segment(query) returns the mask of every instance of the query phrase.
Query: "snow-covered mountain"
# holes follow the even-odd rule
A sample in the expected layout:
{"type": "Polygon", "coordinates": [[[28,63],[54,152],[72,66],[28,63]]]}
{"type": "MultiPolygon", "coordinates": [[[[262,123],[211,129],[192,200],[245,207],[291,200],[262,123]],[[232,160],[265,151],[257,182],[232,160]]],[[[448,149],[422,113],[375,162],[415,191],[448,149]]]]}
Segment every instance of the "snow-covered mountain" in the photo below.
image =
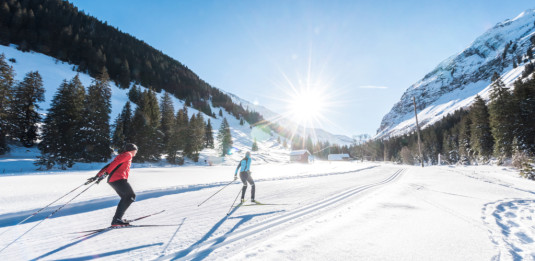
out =
{"type": "Polygon", "coordinates": [[[279,124],[287,127],[292,130],[297,130],[297,134],[312,134],[310,136],[314,143],[319,141],[323,142],[327,141],[331,144],[345,145],[349,145],[353,143],[353,139],[345,135],[341,135],[333,134],[324,130],[320,128],[305,128],[301,126],[297,126],[297,124],[290,120],[281,116],[280,114],[276,113],[265,107],[261,105],[255,104],[241,98],[234,94],[228,92],[224,92],[229,95],[236,104],[242,104],[243,108],[248,108],[249,110],[253,110],[261,114],[267,121],[275,122],[279,124]]]}
{"type": "Polygon", "coordinates": [[[461,52],[448,58],[442,62],[422,79],[408,88],[401,98],[383,118],[375,138],[381,138],[401,135],[413,131],[415,127],[413,97],[417,100],[418,118],[421,128],[425,128],[458,109],[470,106],[478,93],[484,99],[488,100],[488,93],[490,89],[491,79],[494,72],[498,73],[506,85],[511,86],[514,81],[520,77],[525,67],[530,61],[526,54],[528,49],[534,47],[531,38],[535,35],[535,8],[520,13],[516,18],[499,23],[479,37],[468,47],[461,52]]]}

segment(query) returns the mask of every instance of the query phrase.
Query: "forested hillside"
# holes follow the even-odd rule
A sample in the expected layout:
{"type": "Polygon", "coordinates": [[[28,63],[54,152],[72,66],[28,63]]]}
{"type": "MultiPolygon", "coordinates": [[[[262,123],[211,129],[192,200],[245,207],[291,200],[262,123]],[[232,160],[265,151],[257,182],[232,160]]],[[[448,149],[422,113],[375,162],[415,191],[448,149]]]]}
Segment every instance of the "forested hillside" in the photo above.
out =
{"type": "Polygon", "coordinates": [[[15,44],[23,51],[36,51],[66,62],[77,65],[76,69],[81,72],[86,72],[95,78],[105,67],[108,72],[110,79],[123,88],[129,88],[131,83],[137,83],[143,86],[152,88],[155,92],[165,91],[209,115],[213,115],[209,102],[215,107],[222,107],[237,117],[242,117],[250,123],[255,123],[262,119],[258,113],[252,112],[234,103],[228,95],[211,86],[200,78],[196,74],[181,63],[128,34],[78,10],[79,9],[67,1],[55,0],[27,0],[23,1],[9,0],[2,0],[0,4],[0,43],[4,45],[15,44]]]}

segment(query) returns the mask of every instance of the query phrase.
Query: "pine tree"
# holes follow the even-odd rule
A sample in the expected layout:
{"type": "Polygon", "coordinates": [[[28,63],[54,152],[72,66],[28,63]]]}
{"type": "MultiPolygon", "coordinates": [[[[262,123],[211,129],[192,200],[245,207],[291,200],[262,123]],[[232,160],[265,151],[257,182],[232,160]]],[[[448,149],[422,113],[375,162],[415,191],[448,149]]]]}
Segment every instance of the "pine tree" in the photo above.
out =
{"type": "Polygon", "coordinates": [[[84,153],[83,158],[89,162],[105,162],[111,158],[111,151],[110,128],[111,98],[111,88],[109,82],[109,76],[106,69],[103,68],[100,75],[93,80],[92,84],[88,87],[88,91],[85,103],[85,106],[83,136],[84,153]]]}
{"type": "Polygon", "coordinates": [[[27,73],[22,82],[18,83],[14,90],[10,114],[10,120],[12,127],[11,135],[17,138],[24,146],[29,147],[33,146],[37,138],[37,125],[41,120],[40,114],[36,111],[40,109],[38,102],[44,102],[44,93],[43,82],[40,74],[36,71],[27,73]]]}
{"type": "Polygon", "coordinates": [[[426,129],[423,133],[422,137],[423,143],[423,148],[422,148],[424,156],[426,161],[430,162],[432,164],[437,164],[438,160],[438,155],[440,151],[438,139],[437,135],[434,129],[426,129]]]}
{"type": "Polygon", "coordinates": [[[179,151],[184,149],[187,131],[188,121],[187,114],[183,109],[178,110],[175,118],[174,125],[172,135],[169,145],[167,149],[167,161],[172,164],[178,164],[182,165],[184,161],[179,151]]]}
{"type": "Polygon", "coordinates": [[[470,164],[471,160],[472,160],[473,152],[470,142],[471,138],[471,134],[470,132],[472,123],[470,117],[465,116],[461,121],[459,129],[459,147],[460,163],[466,165],[470,164]]]}
{"type": "Polygon", "coordinates": [[[223,117],[222,109],[220,109],[219,112],[219,116],[222,117],[223,117]]]}
{"type": "Polygon", "coordinates": [[[535,79],[530,79],[524,82],[520,80],[515,82],[513,93],[513,100],[512,104],[515,115],[514,130],[514,134],[518,139],[521,150],[525,151],[535,156],[535,122],[533,119],[533,115],[535,115],[535,79]]]}
{"type": "Polygon", "coordinates": [[[458,134],[457,128],[453,128],[447,131],[446,131],[443,137],[443,154],[445,157],[446,161],[450,164],[456,164],[459,160],[458,134]]]}
{"type": "Polygon", "coordinates": [[[140,89],[137,85],[133,85],[130,89],[128,93],[128,97],[130,101],[137,105],[140,102],[142,93],[140,89]]]}
{"type": "Polygon", "coordinates": [[[14,78],[15,74],[13,68],[6,62],[4,54],[0,54],[0,155],[5,154],[8,150],[6,141],[6,137],[9,132],[9,115],[10,107],[13,91],[14,78]]]}
{"type": "Polygon", "coordinates": [[[184,154],[190,158],[195,162],[198,162],[199,155],[200,151],[204,148],[205,130],[204,120],[202,115],[200,112],[197,114],[192,116],[189,123],[188,130],[188,138],[185,142],[184,154]]]}
{"type": "Polygon", "coordinates": [[[511,156],[511,149],[513,137],[513,124],[515,115],[512,110],[512,99],[510,93],[503,82],[496,73],[493,76],[492,88],[490,94],[491,101],[488,106],[489,114],[489,118],[492,135],[494,139],[494,155],[501,159],[511,156]]]}
{"type": "Polygon", "coordinates": [[[225,117],[219,129],[219,130],[217,138],[220,150],[221,150],[221,156],[224,156],[223,157],[229,153],[232,146],[233,145],[232,138],[230,131],[230,127],[225,117]]]}
{"type": "Polygon", "coordinates": [[[133,118],[132,114],[131,105],[130,101],[127,101],[121,113],[117,117],[114,124],[114,130],[112,139],[112,143],[113,147],[119,151],[121,151],[126,144],[127,143],[133,143],[132,130],[132,118],[133,118]]]}
{"type": "Polygon", "coordinates": [[[212,128],[210,119],[209,118],[205,128],[205,147],[208,148],[214,148],[214,141],[212,128]]]}
{"type": "Polygon", "coordinates": [[[204,117],[202,113],[198,112],[195,124],[194,125],[194,140],[195,138],[194,147],[194,153],[195,157],[194,158],[196,163],[198,161],[198,157],[201,150],[202,151],[205,147],[205,137],[206,135],[205,130],[205,126],[204,117]]]}
{"type": "Polygon", "coordinates": [[[256,138],[254,138],[254,142],[253,142],[251,150],[254,151],[258,151],[258,147],[256,138]]]}
{"type": "Polygon", "coordinates": [[[161,131],[163,134],[163,147],[166,152],[170,149],[167,148],[170,146],[171,139],[174,131],[175,119],[174,110],[175,112],[174,106],[169,93],[165,92],[165,93],[161,100],[160,107],[161,118],[160,127],[161,131]]]}
{"type": "Polygon", "coordinates": [[[490,126],[488,109],[483,100],[479,95],[477,95],[473,104],[470,109],[469,116],[472,123],[470,131],[471,136],[470,139],[470,143],[475,157],[481,160],[485,161],[489,159],[492,153],[493,143],[493,139],[490,126]]]}
{"type": "Polygon", "coordinates": [[[83,149],[80,144],[80,137],[78,134],[84,120],[84,112],[85,90],[79,79],[77,74],[69,83],[65,79],[58,89],[51,103],[51,106],[45,119],[42,134],[42,140],[38,147],[41,152],[41,156],[36,164],[48,169],[52,168],[55,164],[59,164],[62,169],[70,168],[79,157],[83,149]]]}
{"type": "Polygon", "coordinates": [[[139,106],[136,108],[132,122],[133,141],[140,148],[135,160],[142,162],[147,161],[157,162],[160,158],[162,150],[163,151],[161,147],[163,136],[159,130],[160,120],[160,110],[155,93],[151,90],[145,90],[142,94],[139,106]]]}
{"type": "Polygon", "coordinates": [[[195,141],[196,143],[195,136],[196,118],[196,114],[192,115],[189,121],[189,124],[186,130],[187,130],[186,135],[187,138],[185,140],[184,155],[190,158],[190,159],[194,159],[194,155],[195,141]]]}

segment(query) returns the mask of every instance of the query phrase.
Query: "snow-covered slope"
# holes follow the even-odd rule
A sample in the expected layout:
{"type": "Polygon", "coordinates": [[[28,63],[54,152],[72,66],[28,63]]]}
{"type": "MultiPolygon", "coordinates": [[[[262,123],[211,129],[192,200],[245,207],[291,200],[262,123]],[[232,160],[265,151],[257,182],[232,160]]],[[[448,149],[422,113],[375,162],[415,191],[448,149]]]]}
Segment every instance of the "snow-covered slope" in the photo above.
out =
{"type": "Polygon", "coordinates": [[[323,142],[327,141],[331,144],[345,145],[349,145],[353,143],[353,139],[345,135],[341,135],[333,134],[324,130],[320,128],[305,128],[296,124],[289,119],[283,117],[279,114],[272,111],[264,106],[255,104],[241,98],[231,93],[225,92],[227,94],[232,98],[235,103],[240,104],[245,108],[249,108],[249,110],[253,110],[261,114],[268,121],[277,123],[286,127],[291,130],[295,130],[299,134],[312,134],[310,136],[314,143],[319,141],[323,142]]]}
{"type": "MultiPolygon", "coordinates": [[[[20,82],[29,71],[37,71],[42,75],[45,91],[45,102],[39,104],[41,108],[41,113],[46,113],[57,90],[63,80],[70,80],[77,74],[86,88],[90,85],[93,79],[89,75],[77,72],[73,70],[76,66],[60,62],[53,58],[39,53],[31,52],[21,52],[14,46],[6,46],[0,45],[0,53],[4,53],[7,60],[12,59],[8,63],[13,66],[16,75],[15,79],[20,82]]],[[[228,164],[233,165],[243,157],[244,152],[251,149],[255,137],[260,151],[253,153],[254,159],[260,163],[271,162],[285,162],[289,160],[289,151],[278,143],[276,134],[266,133],[259,128],[251,127],[246,123],[242,126],[236,118],[224,111],[223,116],[228,119],[234,144],[234,154],[229,156],[224,159],[219,157],[218,152],[214,149],[206,149],[201,152],[199,164],[228,164]]],[[[0,157],[0,173],[25,172],[34,170],[33,162],[40,153],[35,149],[13,148],[12,152],[0,157]]],[[[120,89],[112,82],[112,108],[111,119],[114,120],[121,111],[128,99],[128,90],[120,89]]],[[[212,118],[204,114],[205,121],[210,118],[215,138],[223,119],[222,117],[212,118]]],[[[73,167],[77,169],[91,169],[100,168],[102,164],[78,164],[73,167]]],[[[184,106],[184,102],[173,97],[174,109],[178,110],[184,106]]],[[[188,108],[189,117],[199,112],[192,108],[188,108]]],[[[164,96],[162,91],[158,96],[164,96]]]]}
{"type": "Polygon", "coordinates": [[[477,94],[488,100],[488,94],[490,87],[492,75],[496,72],[501,75],[504,82],[510,86],[521,75],[525,65],[529,62],[526,55],[527,49],[532,47],[531,38],[535,32],[535,8],[522,13],[515,18],[499,23],[479,37],[467,48],[458,54],[443,61],[431,72],[422,79],[407,89],[399,102],[395,104],[389,113],[385,115],[377,132],[376,138],[401,135],[414,130],[415,126],[413,102],[412,97],[416,98],[420,126],[424,128],[437,121],[451,112],[470,105],[477,94]],[[513,60],[518,63],[518,67],[513,69],[513,60]],[[516,57],[521,57],[519,64],[516,57]]]}

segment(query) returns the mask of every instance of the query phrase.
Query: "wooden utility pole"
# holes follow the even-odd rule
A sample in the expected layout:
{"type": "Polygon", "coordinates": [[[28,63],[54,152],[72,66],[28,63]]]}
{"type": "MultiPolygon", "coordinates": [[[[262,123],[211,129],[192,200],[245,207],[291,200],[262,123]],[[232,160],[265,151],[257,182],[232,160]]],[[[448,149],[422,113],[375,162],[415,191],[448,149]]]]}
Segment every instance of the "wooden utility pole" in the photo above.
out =
{"type": "Polygon", "coordinates": [[[413,100],[415,116],[417,129],[418,144],[419,152],[420,156],[421,166],[424,167],[423,158],[421,147],[420,134],[420,130],[418,122],[417,113],[415,98],[413,95],[413,100]]]}

